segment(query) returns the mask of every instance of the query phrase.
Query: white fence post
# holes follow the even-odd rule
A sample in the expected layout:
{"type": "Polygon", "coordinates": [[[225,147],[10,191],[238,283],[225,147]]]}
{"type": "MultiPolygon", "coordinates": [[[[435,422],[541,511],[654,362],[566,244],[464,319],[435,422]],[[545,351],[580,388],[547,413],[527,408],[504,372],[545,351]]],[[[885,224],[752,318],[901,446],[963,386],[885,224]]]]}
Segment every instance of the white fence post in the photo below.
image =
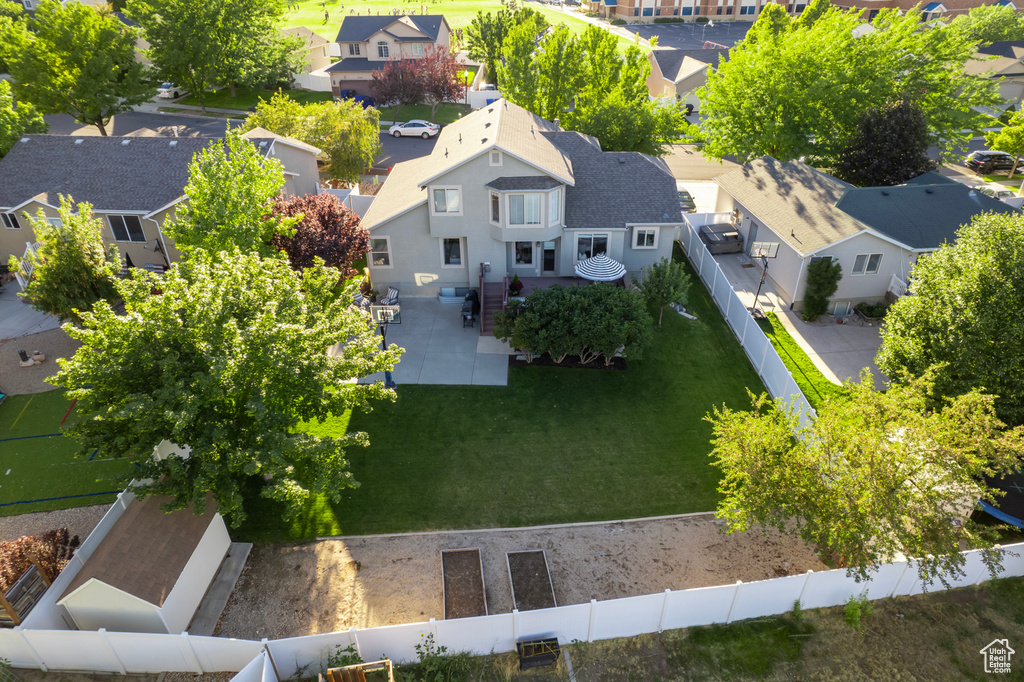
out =
{"type": "Polygon", "coordinates": [[[662,633],[664,630],[665,619],[667,614],[669,601],[671,593],[671,589],[665,589],[661,613],[659,621],[659,627],[658,632],[662,633]]]}
{"type": "Polygon", "coordinates": [[[357,653],[361,659],[366,660],[362,653],[356,629],[351,625],[348,631],[350,636],[350,646],[354,646],[357,653]]]}
{"type": "Polygon", "coordinates": [[[429,626],[430,632],[436,644],[437,642],[437,631],[436,620],[432,616],[429,620],[429,626]]]}
{"type": "Polygon", "coordinates": [[[48,672],[48,668],[45,663],[29,640],[27,636],[20,625],[13,629],[20,634],[25,645],[36,661],[40,669],[45,672],[48,672]]]}
{"type": "Polygon", "coordinates": [[[98,632],[105,645],[115,662],[118,670],[122,675],[126,675],[127,671],[110,642],[105,628],[100,628],[98,632]]]}
{"type": "Polygon", "coordinates": [[[514,608],[512,612],[513,618],[512,617],[513,631],[513,641],[518,642],[520,634],[520,615],[518,609],[514,608]]]}
{"type": "Polygon", "coordinates": [[[889,596],[892,598],[896,596],[896,592],[899,588],[899,586],[902,581],[905,574],[909,567],[910,563],[908,560],[904,565],[903,571],[900,573],[900,577],[895,581],[894,586],[892,592],[889,596]]]}
{"type": "Polygon", "coordinates": [[[204,671],[192,645],[189,640],[189,636],[187,632],[182,632],[181,637],[184,642],[184,647],[187,652],[191,662],[194,666],[196,674],[204,674],[204,671]]]}
{"type": "Polygon", "coordinates": [[[805,573],[805,580],[800,593],[798,600],[802,603],[803,599],[807,586],[810,581],[811,575],[815,572],[810,569],[805,573]]]}
{"type": "Polygon", "coordinates": [[[726,624],[732,623],[732,614],[737,601],[738,596],[740,591],[740,586],[742,585],[742,581],[737,581],[736,586],[734,593],[727,616],[726,620],[726,624]]]}
{"type": "Polygon", "coordinates": [[[590,608],[588,630],[588,643],[593,641],[596,617],[597,601],[596,599],[590,599],[590,608]]]}

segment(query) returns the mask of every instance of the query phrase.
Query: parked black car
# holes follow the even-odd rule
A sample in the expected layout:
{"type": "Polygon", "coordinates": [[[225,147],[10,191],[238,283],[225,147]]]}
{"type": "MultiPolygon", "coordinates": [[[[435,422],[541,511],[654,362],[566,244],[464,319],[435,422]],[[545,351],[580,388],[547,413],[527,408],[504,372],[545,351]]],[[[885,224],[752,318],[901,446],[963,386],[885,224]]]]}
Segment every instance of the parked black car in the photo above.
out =
{"type": "Polygon", "coordinates": [[[1014,164],[1014,158],[1010,154],[1000,151],[974,151],[964,160],[964,165],[971,170],[980,174],[988,174],[994,171],[1008,171],[1012,169],[1014,164]]]}
{"type": "Polygon", "coordinates": [[[692,197],[688,191],[682,190],[678,190],[678,197],[680,208],[683,213],[691,213],[696,212],[696,205],[692,197]]]}

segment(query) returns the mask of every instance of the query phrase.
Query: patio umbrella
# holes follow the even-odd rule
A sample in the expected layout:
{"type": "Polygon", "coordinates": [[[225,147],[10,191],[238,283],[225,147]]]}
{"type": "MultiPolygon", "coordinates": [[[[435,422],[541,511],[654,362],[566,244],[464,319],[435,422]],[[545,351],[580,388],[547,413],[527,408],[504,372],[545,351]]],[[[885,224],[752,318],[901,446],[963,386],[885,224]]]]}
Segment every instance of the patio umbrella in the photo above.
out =
{"type": "Polygon", "coordinates": [[[580,277],[594,281],[615,281],[625,275],[626,269],[622,264],[610,258],[605,254],[602,253],[582,261],[575,266],[575,273],[580,277]]]}

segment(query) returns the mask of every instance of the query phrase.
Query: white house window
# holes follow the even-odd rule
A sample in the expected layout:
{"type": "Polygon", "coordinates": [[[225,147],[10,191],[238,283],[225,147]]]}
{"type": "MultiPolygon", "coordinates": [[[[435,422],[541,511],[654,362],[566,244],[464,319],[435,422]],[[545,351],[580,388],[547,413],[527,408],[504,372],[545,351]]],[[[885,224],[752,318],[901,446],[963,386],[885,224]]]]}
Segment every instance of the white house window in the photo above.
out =
{"type": "Polygon", "coordinates": [[[491,215],[490,219],[492,223],[500,223],[500,214],[501,198],[499,194],[491,192],[490,197],[490,207],[491,215]]]}
{"type": "Polygon", "coordinates": [[[601,254],[607,254],[608,238],[608,234],[578,234],[577,249],[578,260],[583,260],[601,254]]]}
{"type": "Polygon", "coordinates": [[[421,43],[412,43],[410,46],[412,58],[422,58],[425,54],[424,45],[421,43]]]}
{"type": "Polygon", "coordinates": [[[882,257],[882,254],[861,254],[856,257],[852,275],[864,275],[877,274],[882,257]]]}
{"type": "Polygon", "coordinates": [[[360,44],[356,43],[349,43],[349,52],[350,56],[360,56],[361,52],[360,44]]]}
{"type": "Polygon", "coordinates": [[[109,215],[108,219],[115,241],[122,242],[145,242],[146,238],[139,217],[132,215],[109,215]]]}
{"type": "Polygon", "coordinates": [[[34,4],[33,0],[23,0],[23,4],[24,8],[30,10],[34,8],[34,4]]]}
{"type": "Polygon", "coordinates": [[[532,265],[533,261],[533,242],[527,241],[517,241],[515,244],[515,265],[532,265]]]}
{"type": "Polygon", "coordinates": [[[633,248],[638,249],[653,249],[658,247],[658,238],[659,230],[654,226],[649,228],[635,228],[634,233],[634,237],[633,248]]]}
{"type": "Polygon", "coordinates": [[[549,224],[554,225],[559,223],[560,207],[560,194],[557,190],[549,194],[549,224]]]}
{"type": "Polygon", "coordinates": [[[56,227],[62,227],[62,222],[61,218],[45,218],[45,221],[50,225],[56,227]]]}
{"type": "Polygon", "coordinates": [[[0,220],[2,220],[4,227],[8,229],[20,229],[21,227],[14,213],[4,213],[0,215],[0,220]]]}
{"type": "Polygon", "coordinates": [[[461,238],[444,238],[442,241],[442,261],[444,267],[459,267],[462,265],[461,246],[461,238]]]}
{"type": "Polygon", "coordinates": [[[322,46],[322,56],[327,57],[328,55],[328,47],[324,46],[323,48],[322,46]]]}
{"type": "Polygon", "coordinates": [[[433,191],[433,208],[435,214],[461,214],[461,204],[458,188],[435,188],[433,191]]]}
{"type": "Polygon", "coordinates": [[[379,41],[377,44],[377,48],[378,58],[385,59],[389,58],[389,47],[386,41],[379,41]]]}
{"type": "Polygon", "coordinates": [[[494,150],[489,153],[489,166],[502,166],[502,152],[498,150],[494,150]]]}
{"type": "Polygon", "coordinates": [[[541,199],[540,195],[534,194],[514,194],[509,196],[509,223],[513,225],[539,225],[541,221],[541,199]]]}
{"type": "Polygon", "coordinates": [[[827,255],[822,255],[820,256],[813,256],[810,260],[810,264],[813,264],[821,260],[829,260],[830,262],[836,260],[835,256],[827,255]]]}
{"type": "Polygon", "coordinates": [[[370,243],[370,262],[373,267],[392,267],[392,260],[390,252],[390,239],[387,237],[371,238],[370,243]]]}

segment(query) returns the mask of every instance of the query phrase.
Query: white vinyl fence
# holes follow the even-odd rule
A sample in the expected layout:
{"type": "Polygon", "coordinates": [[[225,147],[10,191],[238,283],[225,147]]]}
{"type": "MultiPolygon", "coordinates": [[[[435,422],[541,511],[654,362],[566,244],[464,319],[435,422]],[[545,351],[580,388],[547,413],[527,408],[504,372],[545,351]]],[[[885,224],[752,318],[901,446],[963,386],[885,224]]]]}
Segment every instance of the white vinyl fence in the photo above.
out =
{"type": "MultiPolygon", "coordinates": [[[[60,630],[33,630],[22,627],[0,630],[0,655],[17,667],[92,672],[132,673],[240,671],[236,682],[269,682],[318,673],[326,667],[327,655],[353,645],[365,661],[388,657],[399,663],[417,660],[414,647],[430,632],[437,643],[453,652],[469,651],[478,655],[514,651],[517,640],[555,637],[561,642],[602,640],[786,613],[798,599],[804,609],[838,606],[864,593],[870,599],[920,594],[924,589],[912,560],[881,565],[870,581],[858,583],[841,569],[797,575],[754,582],[699,588],[531,611],[363,629],[262,642],[211,637],[60,630]]],[[[989,576],[978,551],[967,552],[966,576],[950,582],[955,587],[977,584],[989,576]]],[[[1024,543],[1008,546],[1001,577],[1024,576],[1024,543]]]]}
{"type": "Polygon", "coordinates": [[[808,419],[814,419],[815,413],[783,361],[738,296],[719,265],[699,237],[698,230],[703,224],[729,222],[731,213],[717,214],[691,214],[686,216],[686,225],[681,229],[680,242],[688,258],[702,280],[732,331],[740,343],[771,396],[786,401],[800,417],[801,425],[806,425],[808,419]]]}

